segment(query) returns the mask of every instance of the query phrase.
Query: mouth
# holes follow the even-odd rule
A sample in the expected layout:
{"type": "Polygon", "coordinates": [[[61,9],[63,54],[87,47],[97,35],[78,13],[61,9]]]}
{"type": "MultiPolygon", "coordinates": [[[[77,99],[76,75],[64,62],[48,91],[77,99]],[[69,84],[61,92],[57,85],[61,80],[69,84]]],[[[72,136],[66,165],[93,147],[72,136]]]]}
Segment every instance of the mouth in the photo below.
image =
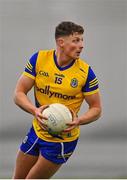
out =
{"type": "Polygon", "coordinates": [[[82,51],[78,51],[75,53],[79,56],[81,52],[82,51]]]}

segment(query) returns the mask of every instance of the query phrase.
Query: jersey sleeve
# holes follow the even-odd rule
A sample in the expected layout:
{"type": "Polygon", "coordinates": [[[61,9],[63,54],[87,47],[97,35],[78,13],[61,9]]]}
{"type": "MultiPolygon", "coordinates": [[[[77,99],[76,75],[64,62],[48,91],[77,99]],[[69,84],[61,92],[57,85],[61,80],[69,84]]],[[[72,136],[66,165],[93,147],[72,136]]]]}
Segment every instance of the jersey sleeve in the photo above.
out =
{"type": "Polygon", "coordinates": [[[37,53],[33,54],[31,58],[27,61],[24,72],[22,73],[25,75],[33,79],[35,79],[36,75],[36,63],[38,55],[38,51],[37,53]]]}
{"type": "Polygon", "coordinates": [[[86,95],[90,95],[95,93],[99,91],[99,87],[98,80],[96,76],[91,67],[89,67],[88,74],[88,76],[85,84],[83,88],[82,89],[82,90],[85,96],[86,95]]]}

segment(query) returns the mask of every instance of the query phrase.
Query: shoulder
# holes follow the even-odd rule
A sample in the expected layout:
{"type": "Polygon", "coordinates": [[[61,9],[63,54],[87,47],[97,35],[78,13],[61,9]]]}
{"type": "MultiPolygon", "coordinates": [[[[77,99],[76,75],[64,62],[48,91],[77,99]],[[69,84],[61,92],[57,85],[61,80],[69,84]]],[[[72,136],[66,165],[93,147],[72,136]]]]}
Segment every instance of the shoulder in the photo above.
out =
{"type": "Polygon", "coordinates": [[[29,60],[32,64],[36,64],[36,61],[39,61],[37,60],[46,56],[51,56],[53,54],[54,50],[52,49],[50,50],[39,50],[32,54],[29,60]]]}
{"type": "Polygon", "coordinates": [[[77,66],[79,66],[80,70],[82,70],[83,72],[83,70],[87,72],[89,75],[90,77],[92,74],[92,77],[94,73],[95,74],[93,69],[90,64],[89,64],[84,60],[79,58],[77,61],[77,66]]]}
{"type": "Polygon", "coordinates": [[[90,65],[84,60],[80,58],[76,60],[76,65],[79,69],[81,71],[85,73],[86,74],[88,74],[89,69],[90,65]]]}
{"type": "Polygon", "coordinates": [[[54,53],[54,49],[51,49],[47,50],[39,50],[38,53],[39,56],[49,56],[53,54],[54,53]]]}
{"type": "Polygon", "coordinates": [[[80,65],[85,66],[89,66],[89,64],[85,61],[87,60],[83,59],[79,58],[78,60],[77,58],[77,63],[80,65]]]}

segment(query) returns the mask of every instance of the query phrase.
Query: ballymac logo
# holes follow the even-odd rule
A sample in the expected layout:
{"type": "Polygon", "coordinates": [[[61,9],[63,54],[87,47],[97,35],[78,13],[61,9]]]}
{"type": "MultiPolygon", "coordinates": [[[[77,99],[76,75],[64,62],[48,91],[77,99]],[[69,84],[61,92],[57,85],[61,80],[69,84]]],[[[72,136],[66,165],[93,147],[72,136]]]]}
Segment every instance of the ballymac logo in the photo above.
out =
{"type": "Polygon", "coordinates": [[[57,92],[50,91],[50,86],[45,86],[45,88],[40,88],[36,87],[36,90],[46,95],[48,95],[49,98],[56,97],[56,98],[60,98],[66,100],[76,99],[75,98],[75,96],[71,96],[57,92]]]}

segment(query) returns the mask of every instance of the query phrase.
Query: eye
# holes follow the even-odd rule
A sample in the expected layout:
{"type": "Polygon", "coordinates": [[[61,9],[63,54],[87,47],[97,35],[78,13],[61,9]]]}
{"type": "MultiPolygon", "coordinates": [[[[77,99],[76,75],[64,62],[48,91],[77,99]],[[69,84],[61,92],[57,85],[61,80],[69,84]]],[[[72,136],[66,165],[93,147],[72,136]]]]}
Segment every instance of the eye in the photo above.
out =
{"type": "Polygon", "coordinates": [[[82,38],[76,37],[78,38],[74,38],[72,41],[72,42],[77,43],[81,42],[79,41],[83,42],[83,38],[82,38]]]}
{"type": "Polygon", "coordinates": [[[80,41],[80,39],[78,38],[75,39],[71,42],[75,42],[76,43],[80,41]]]}

